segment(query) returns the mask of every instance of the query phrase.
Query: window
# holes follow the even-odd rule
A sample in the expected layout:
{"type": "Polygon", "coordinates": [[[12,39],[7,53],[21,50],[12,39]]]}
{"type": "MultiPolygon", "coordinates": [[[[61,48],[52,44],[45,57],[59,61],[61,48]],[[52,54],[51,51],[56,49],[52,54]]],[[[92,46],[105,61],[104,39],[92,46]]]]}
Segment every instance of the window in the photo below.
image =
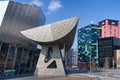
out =
{"type": "Polygon", "coordinates": [[[104,26],[104,37],[106,37],[106,26],[104,26]]]}
{"type": "Polygon", "coordinates": [[[115,25],[115,22],[111,22],[112,25],[115,25]]]}
{"type": "Polygon", "coordinates": [[[116,26],[114,29],[114,37],[116,37],[116,26]]]}
{"type": "Polygon", "coordinates": [[[112,26],[110,26],[110,38],[112,35],[112,26]]]}

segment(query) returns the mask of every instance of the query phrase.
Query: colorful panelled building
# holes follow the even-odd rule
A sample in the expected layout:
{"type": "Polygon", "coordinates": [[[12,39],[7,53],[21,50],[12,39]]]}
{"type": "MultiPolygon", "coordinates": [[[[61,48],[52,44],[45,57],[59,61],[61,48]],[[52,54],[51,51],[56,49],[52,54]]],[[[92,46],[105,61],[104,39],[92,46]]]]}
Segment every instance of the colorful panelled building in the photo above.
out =
{"type": "Polygon", "coordinates": [[[91,24],[89,25],[79,29],[78,32],[78,47],[77,45],[78,49],[78,67],[81,69],[89,69],[90,67],[90,62],[93,58],[96,63],[97,66],[98,62],[98,42],[97,41],[100,36],[101,32],[99,31],[101,30],[100,26],[99,26],[95,24],[91,24]]]}

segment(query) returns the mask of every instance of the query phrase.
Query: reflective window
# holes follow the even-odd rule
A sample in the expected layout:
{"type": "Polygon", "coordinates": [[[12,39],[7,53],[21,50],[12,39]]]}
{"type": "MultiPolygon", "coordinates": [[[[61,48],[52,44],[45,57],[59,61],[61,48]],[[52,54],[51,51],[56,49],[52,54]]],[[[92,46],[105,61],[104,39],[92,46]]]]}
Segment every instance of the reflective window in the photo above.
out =
{"type": "Polygon", "coordinates": [[[32,48],[25,47],[21,45],[8,43],[4,42],[0,42],[0,77],[8,77],[18,75],[18,76],[21,75],[34,74],[34,72],[36,68],[37,63],[39,56],[40,50],[32,48]]]}
{"type": "Polygon", "coordinates": [[[4,74],[5,76],[9,76],[14,75],[15,71],[14,69],[15,63],[16,56],[15,58],[16,55],[15,46],[12,44],[9,45],[9,50],[8,50],[5,64],[4,70],[4,74]]]}
{"type": "Polygon", "coordinates": [[[1,47],[0,56],[1,59],[0,60],[1,65],[0,66],[0,75],[3,76],[4,76],[4,69],[5,67],[9,67],[10,66],[6,66],[7,60],[7,55],[9,48],[9,43],[2,43],[1,47]]]}

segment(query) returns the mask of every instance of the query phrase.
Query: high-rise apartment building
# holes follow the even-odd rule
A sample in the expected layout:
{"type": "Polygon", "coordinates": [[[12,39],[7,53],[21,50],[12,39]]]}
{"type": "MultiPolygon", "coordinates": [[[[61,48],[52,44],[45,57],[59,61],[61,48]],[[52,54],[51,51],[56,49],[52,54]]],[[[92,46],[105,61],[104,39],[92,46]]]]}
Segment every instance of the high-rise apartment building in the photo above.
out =
{"type": "Polygon", "coordinates": [[[78,65],[78,50],[76,49],[74,49],[72,56],[72,65],[73,67],[78,65]]]}
{"type": "Polygon", "coordinates": [[[91,24],[89,25],[79,29],[78,32],[78,64],[81,66],[83,62],[84,66],[83,64],[84,68],[86,67],[87,68],[91,67],[89,65],[91,60],[93,59],[97,62],[95,63],[98,63],[98,45],[97,41],[100,36],[100,27],[98,25],[94,24],[91,24]]]}
{"type": "Polygon", "coordinates": [[[70,49],[67,54],[67,67],[70,68],[77,67],[78,63],[78,53],[77,49],[70,49]]]}
{"type": "Polygon", "coordinates": [[[66,57],[67,61],[66,59],[66,64],[68,68],[71,68],[72,66],[72,60],[73,50],[75,49],[70,49],[67,54],[66,57]]]}
{"type": "Polygon", "coordinates": [[[29,45],[34,44],[34,43],[25,37],[20,33],[20,31],[35,27],[42,25],[45,23],[45,17],[43,13],[40,8],[34,5],[30,4],[24,4],[12,1],[0,1],[0,78],[12,77],[13,76],[29,75],[34,74],[34,73],[36,66],[40,51],[40,50],[37,49],[29,45]]]}

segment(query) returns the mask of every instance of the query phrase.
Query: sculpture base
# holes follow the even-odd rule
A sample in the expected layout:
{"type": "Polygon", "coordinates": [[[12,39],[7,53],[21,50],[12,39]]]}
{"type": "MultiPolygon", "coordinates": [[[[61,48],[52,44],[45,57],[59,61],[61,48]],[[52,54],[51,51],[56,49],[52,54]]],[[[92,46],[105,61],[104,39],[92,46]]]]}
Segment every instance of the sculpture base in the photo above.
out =
{"type": "Polygon", "coordinates": [[[36,75],[45,76],[65,76],[65,73],[62,61],[60,50],[58,45],[43,45],[42,48],[38,61],[37,66],[35,72],[36,75]],[[48,57],[49,60],[49,56],[51,56],[50,54],[52,53],[52,57],[49,61],[46,61],[46,57],[48,57]],[[50,51],[51,53],[49,53],[50,51]]]}

